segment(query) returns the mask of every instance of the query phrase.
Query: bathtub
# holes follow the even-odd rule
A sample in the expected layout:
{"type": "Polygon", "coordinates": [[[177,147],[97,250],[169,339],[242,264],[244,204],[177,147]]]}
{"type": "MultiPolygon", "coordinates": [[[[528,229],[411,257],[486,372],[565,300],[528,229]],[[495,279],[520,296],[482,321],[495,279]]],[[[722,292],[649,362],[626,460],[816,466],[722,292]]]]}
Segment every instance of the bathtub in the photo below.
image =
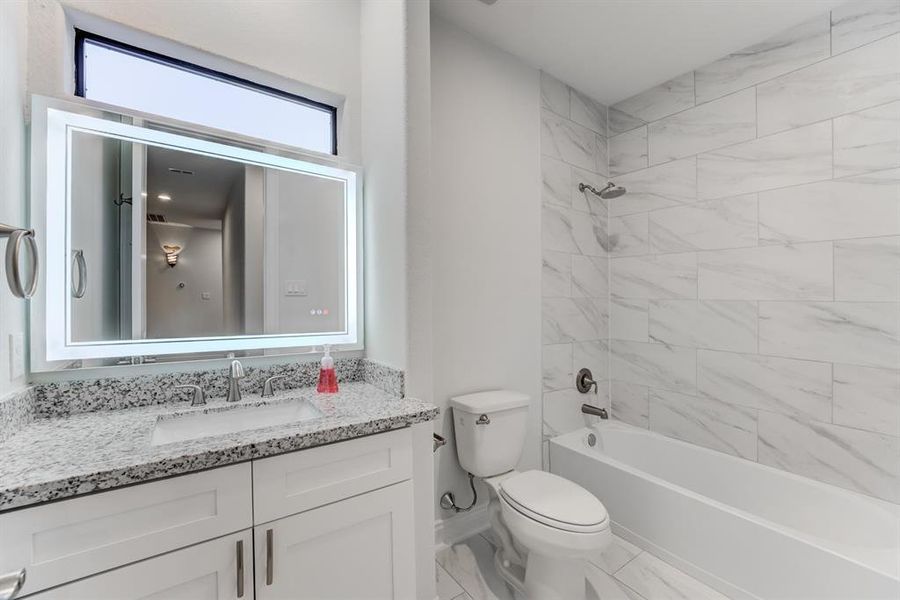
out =
{"type": "Polygon", "coordinates": [[[580,484],[601,499],[610,515],[614,532],[733,598],[845,600],[900,599],[900,506],[613,421],[560,436],[550,440],[550,470],[580,484]],[[597,438],[592,448],[587,440],[592,432],[597,438]]]}

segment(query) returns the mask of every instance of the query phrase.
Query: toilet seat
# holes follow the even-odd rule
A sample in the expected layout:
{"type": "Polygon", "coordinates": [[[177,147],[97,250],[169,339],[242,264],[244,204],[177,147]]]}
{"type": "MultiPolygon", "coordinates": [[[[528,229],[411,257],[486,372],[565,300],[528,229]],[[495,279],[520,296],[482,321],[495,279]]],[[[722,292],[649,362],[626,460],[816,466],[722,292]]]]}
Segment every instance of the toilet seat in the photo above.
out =
{"type": "Polygon", "coordinates": [[[555,530],[577,533],[596,533],[609,528],[609,519],[606,509],[600,501],[584,488],[564,478],[543,471],[531,470],[502,479],[498,486],[500,498],[518,513],[555,530]]]}

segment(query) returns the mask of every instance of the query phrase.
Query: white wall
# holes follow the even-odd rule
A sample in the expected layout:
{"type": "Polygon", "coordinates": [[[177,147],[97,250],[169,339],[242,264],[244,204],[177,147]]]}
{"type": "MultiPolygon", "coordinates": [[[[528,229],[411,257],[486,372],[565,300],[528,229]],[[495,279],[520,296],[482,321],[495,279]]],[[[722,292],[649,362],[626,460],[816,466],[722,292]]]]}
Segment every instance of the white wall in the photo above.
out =
{"type": "Polygon", "coordinates": [[[224,325],[222,251],[222,230],[194,227],[185,249],[180,253],[176,267],[169,267],[163,254],[152,233],[148,234],[147,279],[147,333],[149,338],[162,338],[213,335],[221,335],[224,325]],[[209,300],[202,299],[201,293],[209,293],[209,300]],[[178,284],[183,282],[185,286],[179,289],[178,284]]]}
{"type": "Polygon", "coordinates": [[[407,150],[406,145],[405,6],[404,0],[363,0],[361,4],[360,25],[362,112],[362,152],[365,169],[365,199],[366,345],[367,355],[372,359],[397,368],[405,368],[407,359],[406,209],[407,196],[406,177],[407,150]]]}
{"type": "MultiPolygon", "coordinates": [[[[432,237],[434,402],[443,409],[441,430],[449,439],[453,435],[446,403],[454,395],[488,389],[507,388],[527,393],[532,399],[530,426],[520,468],[540,468],[540,410],[541,390],[540,253],[539,74],[513,57],[440,20],[432,20],[432,237]]],[[[458,465],[453,443],[438,452],[437,494],[452,488],[461,502],[469,500],[465,477],[458,465]]]]}
{"type": "Polygon", "coordinates": [[[243,174],[235,180],[228,193],[226,208],[222,220],[223,293],[224,331],[230,334],[243,334],[245,330],[244,318],[245,310],[243,297],[245,288],[244,278],[247,264],[254,269],[254,265],[246,261],[245,218],[245,178],[243,174]]]}
{"type": "MultiPolygon", "coordinates": [[[[23,225],[25,221],[26,178],[25,174],[26,154],[24,115],[26,80],[26,33],[27,4],[21,0],[0,2],[0,141],[0,222],[12,225],[23,225]]],[[[25,383],[25,377],[10,378],[9,335],[26,332],[25,311],[26,301],[14,298],[7,288],[4,275],[0,280],[0,397],[11,391],[23,387],[25,383]]],[[[0,252],[6,252],[6,240],[0,240],[0,252]]]]}

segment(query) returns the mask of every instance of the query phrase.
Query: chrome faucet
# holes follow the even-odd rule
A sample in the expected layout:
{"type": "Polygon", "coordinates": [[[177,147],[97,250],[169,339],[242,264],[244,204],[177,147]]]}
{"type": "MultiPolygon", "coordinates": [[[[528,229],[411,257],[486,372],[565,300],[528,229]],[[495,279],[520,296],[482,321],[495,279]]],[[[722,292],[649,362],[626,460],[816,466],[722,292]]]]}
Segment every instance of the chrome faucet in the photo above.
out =
{"type": "Polygon", "coordinates": [[[265,380],[261,394],[262,397],[272,397],[276,394],[274,394],[273,382],[284,379],[288,376],[284,375],[276,375],[269,377],[265,380]]]}
{"type": "Polygon", "coordinates": [[[178,385],[173,387],[172,390],[185,389],[193,390],[193,394],[191,396],[191,406],[199,406],[207,404],[204,391],[202,387],[198,385],[187,384],[185,385],[178,385]]]}
{"type": "Polygon", "coordinates": [[[229,387],[226,400],[228,402],[237,402],[241,400],[241,393],[239,384],[239,380],[244,377],[245,373],[242,364],[237,360],[233,360],[230,366],[229,383],[229,387]]]}
{"type": "Polygon", "coordinates": [[[598,407],[588,404],[582,404],[581,408],[581,412],[588,415],[597,416],[601,419],[606,420],[609,418],[608,411],[604,408],[598,407]]]}

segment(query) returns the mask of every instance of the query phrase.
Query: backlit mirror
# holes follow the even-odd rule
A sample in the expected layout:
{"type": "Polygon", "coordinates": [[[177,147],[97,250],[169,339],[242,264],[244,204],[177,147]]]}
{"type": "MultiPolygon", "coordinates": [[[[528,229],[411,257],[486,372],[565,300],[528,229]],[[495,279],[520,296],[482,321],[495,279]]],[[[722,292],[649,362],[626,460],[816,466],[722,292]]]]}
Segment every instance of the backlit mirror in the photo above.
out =
{"type": "Polygon", "coordinates": [[[327,343],[355,345],[359,339],[359,290],[358,172],[159,129],[88,115],[46,108],[46,209],[45,216],[47,261],[45,296],[46,359],[53,360],[305,347],[327,343]]]}

